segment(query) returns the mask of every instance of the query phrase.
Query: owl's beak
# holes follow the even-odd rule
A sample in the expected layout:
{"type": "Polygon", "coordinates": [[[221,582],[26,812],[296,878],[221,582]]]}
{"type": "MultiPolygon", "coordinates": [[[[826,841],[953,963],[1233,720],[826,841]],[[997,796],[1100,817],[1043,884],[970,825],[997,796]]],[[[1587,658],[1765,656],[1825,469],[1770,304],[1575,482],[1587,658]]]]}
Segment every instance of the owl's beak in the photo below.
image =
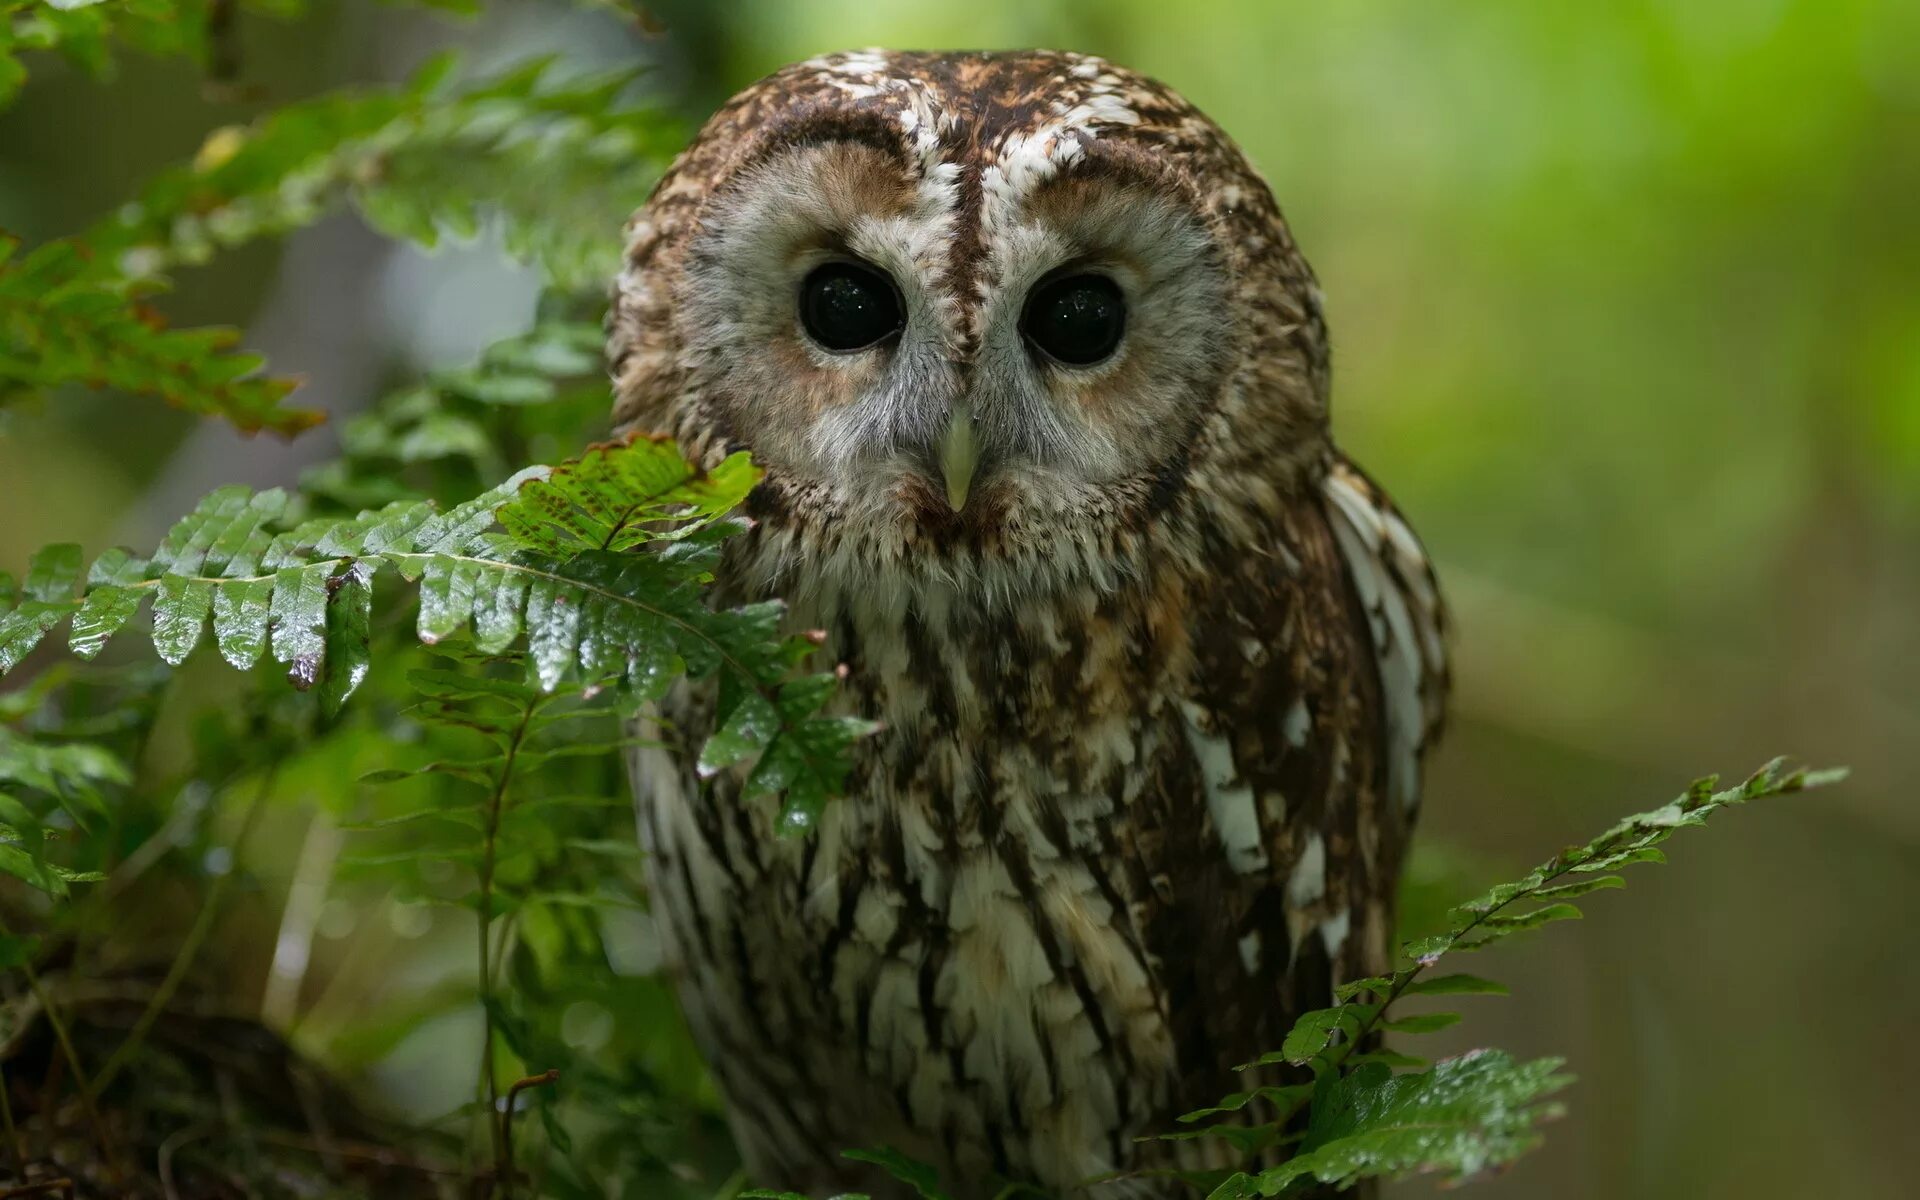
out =
{"type": "Polygon", "coordinates": [[[955,514],[963,510],[978,466],[979,450],[970,406],[962,399],[954,404],[950,413],[949,422],[940,442],[939,454],[947,501],[955,514]]]}

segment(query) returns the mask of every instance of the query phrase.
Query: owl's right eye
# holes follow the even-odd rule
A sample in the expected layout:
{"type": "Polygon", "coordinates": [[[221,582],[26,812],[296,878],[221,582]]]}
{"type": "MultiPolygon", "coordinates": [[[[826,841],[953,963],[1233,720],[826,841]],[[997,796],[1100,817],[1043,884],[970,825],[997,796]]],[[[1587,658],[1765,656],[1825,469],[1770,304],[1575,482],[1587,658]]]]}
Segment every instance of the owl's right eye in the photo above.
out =
{"type": "Polygon", "coordinates": [[[868,348],[899,332],[905,323],[900,298],[891,280],[884,273],[862,264],[835,260],[810,271],[802,283],[799,304],[801,323],[810,337],[823,348],[837,352],[850,352],[868,348]]]}

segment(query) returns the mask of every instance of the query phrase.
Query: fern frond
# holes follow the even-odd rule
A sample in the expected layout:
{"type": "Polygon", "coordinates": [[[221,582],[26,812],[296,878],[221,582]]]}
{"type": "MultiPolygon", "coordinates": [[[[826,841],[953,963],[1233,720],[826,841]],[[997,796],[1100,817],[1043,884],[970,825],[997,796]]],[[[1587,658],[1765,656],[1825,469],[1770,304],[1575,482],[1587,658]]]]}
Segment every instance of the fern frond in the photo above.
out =
{"type": "Polygon", "coordinates": [[[1539,1124],[1562,1114],[1562,1107],[1542,1099],[1572,1081],[1558,1070],[1562,1060],[1547,1058],[1520,1064],[1501,1051],[1477,1050],[1439,1063],[1428,1071],[1396,1075],[1386,1065],[1371,1062],[1332,1082],[1316,1102],[1306,1138],[1295,1156],[1255,1177],[1235,1176],[1214,1191],[1209,1200],[1277,1195],[1297,1180],[1313,1179],[1345,1188],[1364,1178],[1441,1171],[1454,1180],[1470,1179],[1516,1159],[1540,1144],[1539,1124]]]}
{"type": "Polygon", "coordinates": [[[291,435],[320,421],[322,413],[281,407],[295,381],[258,375],[263,359],[233,351],[238,334],[226,328],[171,329],[140,297],[156,289],[153,283],[135,284],[99,268],[98,261],[74,241],[52,241],[20,257],[17,241],[0,236],[0,403],[46,389],[77,384],[155,396],[189,411],[222,417],[243,430],[269,429],[291,435]]]}
{"type": "Polygon", "coordinates": [[[619,248],[615,232],[645,196],[678,143],[678,133],[661,114],[622,101],[634,71],[562,79],[545,59],[462,89],[449,84],[453,61],[443,56],[398,88],[354,90],[285,106],[251,126],[216,130],[192,162],[164,173],[84,238],[131,276],[148,277],[176,265],[201,263],[218,250],[308,225],[342,204],[350,205],[380,232],[431,247],[447,237],[471,238],[490,220],[498,221],[509,253],[540,266],[560,287],[596,287],[616,270],[619,248]]]}
{"type": "Polygon", "coordinates": [[[702,757],[703,770],[716,770],[758,757],[747,781],[750,794],[785,793],[789,828],[804,827],[841,782],[850,743],[870,728],[864,721],[818,715],[835,686],[831,675],[794,676],[791,669],[813,647],[804,639],[779,639],[776,603],[714,611],[703,596],[728,526],[717,520],[741,501],[758,476],[742,454],[703,472],[684,462],[670,442],[643,438],[597,448],[560,468],[532,468],[477,498],[442,512],[426,502],[398,503],[348,519],[288,522],[285,493],[228,487],[213,492],[174,527],[150,559],[114,549],[94,560],[82,585],[78,547],[51,546],[34,557],[20,602],[0,617],[0,675],[11,670],[62,620],[71,616],[70,649],[91,658],[148,603],[155,649],[169,663],[180,663],[201,643],[210,620],[221,656],[243,669],[270,653],[302,690],[320,684],[328,710],[343,704],[366,671],[373,584],[384,567],[419,585],[418,636],[430,644],[467,631],[484,654],[525,645],[532,677],[549,692],[567,678],[621,681],[630,704],[656,698],[680,673],[721,676],[722,722],[702,757]]]}
{"type": "Polygon", "coordinates": [[[1264,1097],[1277,1115],[1257,1125],[1217,1125],[1163,1137],[1220,1136],[1241,1145],[1275,1143],[1302,1109],[1309,1109],[1308,1130],[1294,1158],[1256,1174],[1236,1173],[1211,1193],[1210,1200],[1273,1196],[1306,1177],[1344,1186],[1364,1177],[1435,1171],[1461,1180],[1504,1165],[1539,1143],[1536,1125],[1560,1112],[1543,1098],[1570,1082],[1557,1058],[1521,1063],[1495,1051],[1481,1051],[1396,1075],[1396,1067],[1424,1067],[1419,1059],[1370,1047],[1382,1032],[1423,1033],[1449,1027],[1460,1018],[1450,1011],[1403,1016],[1396,1007],[1403,998],[1424,995],[1505,994],[1499,983],[1466,974],[1427,975],[1429,969],[1450,954],[1484,948],[1524,931],[1582,915],[1569,899],[1624,885],[1620,867],[1664,860],[1658,847],[1679,828],[1698,825],[1725,808],[1835,782],[1846,772],[1792,770],[1776,759],[1734,787],[1719,789],[1714,778],[1700,779],[1669,805],[1625,819],[1585,845],[1566,849],[1518,880],[1500,885],[1451,911],[1446,932],[1408,942],[1401,949],[1407,963],[1391,974],[1355,980],[1338,987],[1335,1006],[1302,1013],[1280,1048],[1242,1069],[1282,1064],[1311,1068],[1317,1083],[1244,1092],[1181,1118],[1196,1122],[1264,1097]]]}
{"type": "MultiPolygon", "coordinates": [[[[294,382],[259,375],[260,358],[233,352],[236,335],[225,329],[171,330],[140,298],[160,288],[160,274],[171,266],[204,262],[217,250],[301,227],[346,203],[382,232],[427,246],[498,224],[510,253],[540,265],[557,285],[576,289],[599,284],[618,266],[616,230],[647,192],[678,141],[667,122],[650,110],[621,102],[633,71],[561,80],[544,60],[459,90],[447,84],[452,60],[442,58],[402,88],[344,93],[285,107],[251,127],[217,130],[191,163],[158,176],[140,196],[78,239],[56,241],[17,257],[17,243],[0,239],[0,401],[76,382],[156,396],[190,411],[221,416],[242,429],[295,433],[318,422],[322,414],[280,406],[294,382]]],[[[465,381],[493,402],[534,401],[543,390],[507,390],[533,380],[535,363],[527,371],[465,381]]],[[[487,452],[485,439],[450,419],[417,430],[422,445],[462,446],[477,458],[487,452]]],[[[0,71],[10,61],[0,41],[0,71]]]]}
{"type": "Polygon", "coordinates": [[[108,819],[103,787],[128,783],[131,776],[124,762],[102,745],[76,742],[43,742],[0,725],[0,873],[12,876],[49,895],[65,896],[68,883],[98,879],[97,873],[76,870],[49,857],[49,843],[108,819]],[[48,819],[55,808],[65,814],[64,828],[55,828],[48,819]]]}
{"type": "MultiPolygon", "coordinates": [[[[99,77],[109,73],[115,43],[155,55],[184,56],[203,62],[207,56],[209,0],[122,0],[111,4],[88,0],[0,0],[0,107],[9,102],[28,76],[18,56],[22,52],[55,51],[99,77]]],[[[289,4],[253,5],[285,11],[289,4]]]]}

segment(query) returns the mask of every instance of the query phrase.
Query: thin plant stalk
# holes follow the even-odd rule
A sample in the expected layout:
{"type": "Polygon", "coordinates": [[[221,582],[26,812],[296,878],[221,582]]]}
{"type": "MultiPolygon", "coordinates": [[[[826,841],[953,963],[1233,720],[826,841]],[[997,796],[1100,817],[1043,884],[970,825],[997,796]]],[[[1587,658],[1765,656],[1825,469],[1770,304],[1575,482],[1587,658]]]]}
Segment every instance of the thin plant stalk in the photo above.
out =
{"type": "MultiPolygon", "coordinates": [[[[506,746],[505,757],[489,799],[482,861],[480,866],[477,931],[479,988],[483,1019],[483,1044],[481,1054],[481,1090],[492,1157],[497,1173],[509,1168],[510,1154],[504,1143],[505,1128],[499,1118],[499,1092],[494,1060],[494,991],[491,931],[498,836],[517,755],[540,703],[536,700],[527,705],[506,746]]],[[[501,1195],[510,1194],[511,1181],[500,1175],[501,1195]]]]}
{"type": "Polygon", "coordinates": [[[523,1090],[550,1085],[558,1081],[560,1077],[560,1070],[550,1068],[539,1075],[529,1076],[516,1081],[509,1089],[504,1110],[500,1115],[501,1135],[504,1152],[499,1180],[502,1197],[508,1195],[513,1184],[515,1168],[513,1158],[512,1122],[518,1097],[523,1090]]]}
{"type": "Polygon", "coordinates": [[[276,778],[276,772],[270,769],[263,773],[243,815],[241,826],[234,840],[228,870],[213,879],[193,924],[169,966],[168,972],[155,990],[135,1024],[111,1056],[88,1090],[89,1101],[98,1097],[137,1051],[178,990],[210,932],[234,875],[238,872],[240,856],[252,833],[276,778]]]}

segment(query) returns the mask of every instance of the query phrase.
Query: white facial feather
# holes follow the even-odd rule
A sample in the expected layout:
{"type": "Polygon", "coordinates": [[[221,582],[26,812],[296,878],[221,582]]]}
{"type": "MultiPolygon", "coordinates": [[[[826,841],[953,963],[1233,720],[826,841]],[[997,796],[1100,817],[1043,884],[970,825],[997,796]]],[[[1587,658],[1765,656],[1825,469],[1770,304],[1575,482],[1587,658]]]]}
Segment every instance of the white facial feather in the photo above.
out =
{"type": "MultiPolygon", "coordinates": [[[[712,202],[685,274],[687,349],[718,374],[714,388],[746,409],[735,421],[756,455],[787,476],[817,481],[842,515],[877,534],[902,520],[897,489],[907,477],[928,472],[929,452],[957,410],[971,414],[986,471],[1030,521],[1071,526],[1129,476],[1145,479],[1188,438],[1221,368],[1225,282],[1206,229],[1184,204],[1152,190],[1119,184],[1084,186],[1065,200],[1048,200],[1048,185],[1063,182],[1103,130],[1139,123],[1123,81],[1095,59],[1075,63],[1084,94],[994,147],[985,162],[962,166],[959,114],[922,82],[889,77],[878,52],[822,59],[810,65],[850,99],[881,102],[901,134],[907,169],[873,148],[832,142],[779,151],[728,182],[712,202]],[[798,325],[799,282],[818,263],[843,253],[865,260],[892,276],[905,306],[905,330],[898,340],[871,351],[837,355],[810,343],[798,325]],[[1102,364],[1066,369],[1026,344],[1020,324],[1031,289],[1057,271],[1082,267],[1112,277],[1125,293],[1128,326],[1118,352],[1102,364]],[[963,174],[979,171],[979,206],[962,212],[963,174]],[[859,201],[874,189],[896,196],[883,206],[859,201]],[[974,237],[961,236],[960,220],[978,222],[974,237]],[[970,295],[955,294],[958,280],[972,280],[970,295]]],[[[904,530],[898,559],[912,557],[904,530]]]]}

